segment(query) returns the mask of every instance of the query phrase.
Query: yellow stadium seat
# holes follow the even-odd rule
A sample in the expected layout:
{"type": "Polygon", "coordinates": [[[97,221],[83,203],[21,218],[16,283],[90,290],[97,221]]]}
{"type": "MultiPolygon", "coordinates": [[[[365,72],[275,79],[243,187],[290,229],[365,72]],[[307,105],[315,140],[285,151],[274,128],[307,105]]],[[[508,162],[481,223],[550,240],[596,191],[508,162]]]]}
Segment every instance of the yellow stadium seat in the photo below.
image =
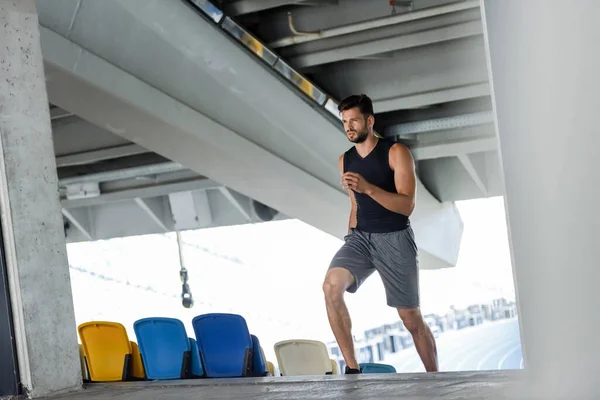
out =
{"type": "Polygon", "coordinates": [[[132,354],[131,361],[131,372],[130,374],[132,378],[139,379],[144,379],[146,376],[139,348],[136,342],[131,341],[132,354]]]}
{"type": "Polygon", "coordinates": [[[81,344],[79,344],[79,351],[82,374],[82,377],[84,381],[89,381],[90,379],[88,371],[87,364],[84,353],[83,348],[81,344]]]}
{"type": "Polygon", "coordinates": [[[339,374],[339,371],[338,364],[335,360],[331,359],[332,367],[332,374],[335,375],[339,374]]]}
{"type": "Polygon", "coordinates": [[[131,358],[132,350],[131,343],[128,338],[125,328],[120,323],[101,321],[82,323],[78,328],[78,332],[81,340],[91,381],[101,382],[126,380],[128,376],[129,362],[131,358]]]}
{"type": "Polygon", "coordinates": [[[311,340],[287,340],[276,343],[274,348],[281,374],[285,376],[314,375],[324,375],[333,373],[333,367],[325,344],[319,341],[311,340]]]}
{"type": "Polygon", "coordinates": [[[275,376],[275,370],[274,365],[272,362],[268,361],[265,355],[264,350],[262,347],[260,348],[262,355],[262,356],[266,363],[267,367],[267,371],[270,376],[275,376]]]}

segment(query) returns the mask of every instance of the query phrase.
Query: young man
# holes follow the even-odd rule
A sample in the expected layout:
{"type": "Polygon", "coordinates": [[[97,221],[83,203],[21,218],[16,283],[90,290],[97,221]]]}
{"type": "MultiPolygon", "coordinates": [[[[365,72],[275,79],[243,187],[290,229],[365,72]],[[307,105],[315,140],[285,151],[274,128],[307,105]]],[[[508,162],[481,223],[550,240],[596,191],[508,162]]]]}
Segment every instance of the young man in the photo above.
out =
{"type": "Polygon", "coordinates": [[[327,313],[332,330],[346,362],[345,374],[361,373],[356,359],[351,331],[351,321],[344,299],[344,291],[354,293],[375,270],[379,272],[384,285],[388,306],[396,308],[405,326],[412,336],[418,353],[426,370],[430,372],[438,370],[437,352],[434,338],[420,311],[417,248],[409,219],[415,207],[416,178],[413,158],[407,148],[401,144],[378,138],[373,134],[374,118],[372,102],[366,95],[353,95],[343,100],[338,107],[348,139],[355,145],[339,157],[339,166],[342,186],[349,191],[351,202],[351,211],[349,219],[349,231],[344,244],[332,259],[323,284],[327,313]]]}

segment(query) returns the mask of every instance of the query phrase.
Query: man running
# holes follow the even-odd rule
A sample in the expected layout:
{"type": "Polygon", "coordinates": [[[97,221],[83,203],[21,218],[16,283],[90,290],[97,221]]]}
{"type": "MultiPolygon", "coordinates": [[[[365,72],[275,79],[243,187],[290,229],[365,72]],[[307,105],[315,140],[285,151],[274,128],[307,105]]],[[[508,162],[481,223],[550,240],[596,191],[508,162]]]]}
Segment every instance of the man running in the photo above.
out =
{"type": "Polygon", "coordinates": [[[347,137],[355,145],[339,157],[339,166],[342,186],[349,191],[351,206],[349,221],[349,231],[344,244],[332,259],[323,284],[327,314],[332,330],[346,362],[345,374],[361,374],[356,358],[351,330],[352,324],[344,299],[344,292],[354,293],[367,278],[376,270],[380,275],[385,289],[388,306],[396,308],[406,328],[410,332],[426,371],[431,372],[438,370],[437,352],[435,340],[420,311],[419,296],[419,278],[417,250],[409,218],[415,206],[416,179],[414,161],[410,152],[404,145],[388,140],[378,138],[373,134],[374,114],[371,99],[365,95],[352,95],[343,100],[338,107],[347,137]]]}

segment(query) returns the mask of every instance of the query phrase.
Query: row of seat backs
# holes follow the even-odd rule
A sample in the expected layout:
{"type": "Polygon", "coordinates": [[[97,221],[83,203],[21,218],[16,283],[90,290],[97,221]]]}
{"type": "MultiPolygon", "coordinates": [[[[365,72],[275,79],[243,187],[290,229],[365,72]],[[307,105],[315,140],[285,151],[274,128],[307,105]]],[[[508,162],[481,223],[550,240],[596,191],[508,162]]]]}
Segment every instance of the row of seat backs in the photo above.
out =
{"type": "MultiPolygon", "coordinates": [[[[330,358],[327,349],[324,343],[316,340],[303,340],[297,339],[277,342],[274,346],[274,348],[281,375],[286,376],[313,375],[339,374],[338,363],[330,358]]],[[[396,369],[390,365],[375,363],[360,363],[361,371],[366,374],[379,373],[395,373],[396,369]]]]}
{"type": "MultiPolygon", "coordinates": [[[[191,321],[197,341],[188,337],[183,323],[178,319],[157,317],[141,319],[134,323],[134,329],[139,345],[129,340],[125,328],[119,323],[101,321],[85,323],[77,327],[82,341],[83,363],[82,368],[92,381],[112,381],[136,379],[173,379],[197,377],[229,377],[274,375],[274,365],[267,362],[257,337],[250,334],[245,319],[239,315],[214,313],[197,316],[191,321]]],[[[337,362],[330,359],[324,343],[312,340],[287,340],[276,343],[274,347],[281,375],[311,375],[338,374],[337,362]]],[[[392,366],[371,363],[361,365],[364,373],[377,373],[396,372],[392,366]]]]}
{"type": "Polygon", "coordinates": [[[250,334],[245,320],[240,315],[215,313],[197,316],[191,321],[197,341],[188,337],[183,323],[179,319],[158,317],[140,319],[134,323],[134,329],[139,345],[129,341],[124,327],[119,323],[101,321],[82,324],[78,329],[82,344],[82,350],[90,380],[95,381],[104,381],[127,380],[132,378],[149,379],[172,379],[200,377],[220,378],[224,377],[265,376],[269,373],[274,374],[274,365],[267,362],[257,337],[250,334]],[[131,364],[132,357],[137,361],[131,364]],[[139,372],[140,364],[143,372],[139,372]]]}

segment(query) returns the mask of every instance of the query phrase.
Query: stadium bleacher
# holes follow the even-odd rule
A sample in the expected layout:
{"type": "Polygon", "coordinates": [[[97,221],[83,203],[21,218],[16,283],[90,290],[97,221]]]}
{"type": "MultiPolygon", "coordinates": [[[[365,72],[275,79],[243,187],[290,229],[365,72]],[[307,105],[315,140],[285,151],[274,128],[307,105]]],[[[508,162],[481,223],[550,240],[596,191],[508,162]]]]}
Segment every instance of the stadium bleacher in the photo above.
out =
{"type": "MultiPolygon", "coordinates": [[[[124,326],[118,322],[104,321],[89,321],[78,326],[78,332],[81,342],[80,349],[82,376],[86,382],[106,382],[140,380],[164,380],[214,378],[263,377],[265,376],[336,375],[340,373],[337,362],[331,359],[324,343],[313,340],[299,339],[283,340],[274,345],[278,366],[266,359],[258,337],[252,334],[244,318],[239,314],[209,313],[196,316],[192,319],[193,335],[189,335],[180,319],[165,317],[153,317],[140,319],[134,322],[135,341],[130,339],[124,326]]],[[[396,373],[394,367],[383,364],[366,363],[360,365],[364,373],[396,373]]]]}

